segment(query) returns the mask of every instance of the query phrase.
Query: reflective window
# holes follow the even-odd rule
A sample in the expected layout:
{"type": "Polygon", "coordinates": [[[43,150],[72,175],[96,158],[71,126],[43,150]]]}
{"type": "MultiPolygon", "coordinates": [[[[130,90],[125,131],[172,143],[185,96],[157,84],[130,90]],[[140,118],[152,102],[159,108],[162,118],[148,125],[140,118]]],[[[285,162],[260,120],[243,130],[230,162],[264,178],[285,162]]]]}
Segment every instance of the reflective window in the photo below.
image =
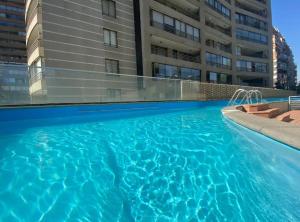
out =
{"type": "Polygon", "coordinates": [[[110,30],[106,29],[102,29],[104,30],[104,44],[109,46],[116,47],[117,47],[117,32],[110,30]]]}
{"type": "Polygon", "coordinates": [[[207,74],[207,82],[211,83],[220,84],[232,84],[232,75],[221,73],[212,72],[208,71],[207,74]]]}
{"type": "Polygon", "coordinates": [[[110,0],[102,0],[102,11],[103,15],[106,15],[112,17],[116,17],[116,3],[114,1],[110,0]]]}
{"type": "Polygon", "coordinates": [[[105,60],[105,69],[107,73],[119,73],[119,62],[118,60],[106,59],[105,60]]]}
{"type": "Polygon", "coordinates": [[[201,77],[201,70],[189,68],[181,67],[165,64],[153,63],[153,75],[154,77],[171,78],[180,79],[191,80],[200,81],[201,77]]]}
{"type": "Polygon", "coordinates": [[[214,54],[212,53],[206,52],[206,63],[209,65],[218,67],[226,69],[231,69],[232,64],[232,60],[229,58],[219,55],[214,54]]]}
{"type": "Polygon", "coordinates": [[[247,31],[242,29],[237,29],[236,32],[236,37],[239,39],[254,42],[262,44],[268,44],[268,39],[266,35],[263,35],[259,33],[247,31]]]}
{"type": "Polygon", "coordinates": [[[159,28],[182,37],[190,39],[196,41],[200,42],[200,31],[199,29],[185,23],[156,11],[152,10],[151,13],[151,25],[155,27],[159,28]]]}
{"type": "Polygon", "coordinates": [[[236,67],[238,71],[251,72],[256,72],[267,73],[268,71],[268,64],[264,63],[254,62],[242,60],[238,60],[236,63],[236,67]]]}

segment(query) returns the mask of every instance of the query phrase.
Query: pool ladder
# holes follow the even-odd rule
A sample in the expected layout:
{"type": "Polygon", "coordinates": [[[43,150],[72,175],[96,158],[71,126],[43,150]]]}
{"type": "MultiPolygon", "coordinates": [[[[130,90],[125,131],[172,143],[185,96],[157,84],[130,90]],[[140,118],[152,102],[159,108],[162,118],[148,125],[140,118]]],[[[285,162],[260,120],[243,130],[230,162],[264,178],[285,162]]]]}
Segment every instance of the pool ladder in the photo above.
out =
{"type": "Polygon", "coordinates": [[[257,90],[251,90],[240,89],[236,90],[228,104],[228,106],[232,106],[242,104],[252,104],[256,103],[257,104],[262,103],[262,95],[261,91],[257,90]]]}

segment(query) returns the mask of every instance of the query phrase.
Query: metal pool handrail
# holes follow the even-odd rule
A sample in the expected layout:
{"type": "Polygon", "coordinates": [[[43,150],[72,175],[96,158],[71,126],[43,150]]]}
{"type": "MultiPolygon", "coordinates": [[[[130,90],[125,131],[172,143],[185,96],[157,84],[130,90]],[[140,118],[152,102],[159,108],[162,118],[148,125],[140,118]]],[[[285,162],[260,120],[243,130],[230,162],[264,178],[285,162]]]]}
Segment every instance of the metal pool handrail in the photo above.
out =
{"type": "Polygon", "coordinates": [[[243,104],[244,103],[249,104],[253,104],[253,96],[255,96],[256,102],[257,104],[262,102],[262,95],[261,91],[257,90],[251,90],[240,89],[236,90],[228,104],[228,106],[236,105],[237,104],[237,100],[241,97],[240,96],[244,94],[244,95],[240,101],[239,104],[243,104]]]}
{"type": "Polygon", "coordinates": [[[289,109],[292,110],[300,110],[300,96],[290,96],[289,99],[289,109]]]}

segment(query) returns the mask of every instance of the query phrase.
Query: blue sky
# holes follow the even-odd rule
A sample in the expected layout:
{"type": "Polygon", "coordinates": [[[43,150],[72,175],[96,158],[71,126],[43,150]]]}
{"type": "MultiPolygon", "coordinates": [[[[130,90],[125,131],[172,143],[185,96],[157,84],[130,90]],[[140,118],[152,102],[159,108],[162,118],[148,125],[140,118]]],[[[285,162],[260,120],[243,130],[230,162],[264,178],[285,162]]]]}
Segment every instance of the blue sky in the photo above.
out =
{"type": "Polygon", "coordinates": [[[278,28],[283,35],[293,51],[298,68],[298,80],[300,80],[300,0],[272,0],[273,25],[278,28]]]}

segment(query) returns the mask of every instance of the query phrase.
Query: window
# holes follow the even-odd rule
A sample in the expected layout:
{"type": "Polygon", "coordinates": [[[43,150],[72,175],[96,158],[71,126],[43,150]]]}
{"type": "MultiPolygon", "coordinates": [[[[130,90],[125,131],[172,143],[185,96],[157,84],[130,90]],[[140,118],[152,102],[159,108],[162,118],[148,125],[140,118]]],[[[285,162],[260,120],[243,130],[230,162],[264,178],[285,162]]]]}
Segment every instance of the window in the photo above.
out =
{"type": "Polygon", "coordinates": [[[116,47],[117,47],[117,32],[106,29],[104,29],[104,44],[109,46],[116,47]]]}
{"type": "Polygon", "coordinates": [[[182,68],[180,69],[181,79],[190,80],[200,81],[201,75],[201,74],[200,70],[196,69],[186,68],[182,68]]]}
{"type": "Polygon", "coordinates": [[[206,63],[211,66],[214,66],[226,69],[231,69],[231,59],[223,56],[214,54],[207,52],[206,53],[206,63]]]}
{"type": "Polygon", "coordinates": [[[220,14],[229,19],[231,18],[231,10],[229,9],[224,5],[217,0],[206,0],[206,4],[212,8],[212,9],[216,11],[220,14]]]}
{"type": "Polygon", "coordinates": [[[105,60],[105,71],[108,73],[119,73],[119,62],[118,60],[106,59],[105,60]]]}
{"type": "Polygon", "coordinates": [[[264,63],[253,62],[249,61],[242,60],[238,60],[236,63],[237,70],[239,71],[252,72],[256,72],[267,73],[268,71],[268,64],[264,63]]]}
{"type": "Polygon", "coordinates": [[[153,63],[153,76],[156,77],[169,78],[182,79],[191,80],[200,81],[201,77],[201,70],[197,69],[187,68],[183,67],[179,67],[171,65],[155,63],[153,63]]]}
{"type": "Polygon", "coordinates": [[[266,35],[263,35],[259,33],[247,31],[242,29],[237,29],[236,32],[236,37],[239,39],[254,42],[267,45],[268,43],[268,39],[266,35]]]}
{"type": "Polygon", "coordinates": [[[156,11],[152,10],[151,11],[151,25],[158,28],[162,29],[166,31],[177,35],[186,38],[191,39],[191,40],[199,42],[200,40],[200,31],[199,29],[185,23],[156,11]]]}
{"type": "Polygon", "coordinates": [[[267,31],[267,23],[258,19],[240,13],[236,13],[236,21],[237,23],[252,27],[263,30],[267,31]]]}
{"type": "Polygon", "coordinates": [[[116,18],[116,3],[114,1],[110,0],[102,0],[102,14],[105,15],[116,18]]]}
{"type": "Polygon", "coordinates": [[[151,53],[154,54],[163,56],[167,57],[168,56],[167,53],[167,48],[162,47],[154,45],[151,45],[151,53]]]}
{"type": "Polygon", "coordinates": [[[164,22],[164,18],[162,14],[158,12],[154,11],[152,11],[152,18],[153,22],[161,24],[165,23],[164,22]]]}
{"type": "Polygon", "coordinates": [[[232,84],[232,76],[227,74],[212,72],[208,71],[207,74],[207,82],[211,83],[222,84],[232,84]]]}

